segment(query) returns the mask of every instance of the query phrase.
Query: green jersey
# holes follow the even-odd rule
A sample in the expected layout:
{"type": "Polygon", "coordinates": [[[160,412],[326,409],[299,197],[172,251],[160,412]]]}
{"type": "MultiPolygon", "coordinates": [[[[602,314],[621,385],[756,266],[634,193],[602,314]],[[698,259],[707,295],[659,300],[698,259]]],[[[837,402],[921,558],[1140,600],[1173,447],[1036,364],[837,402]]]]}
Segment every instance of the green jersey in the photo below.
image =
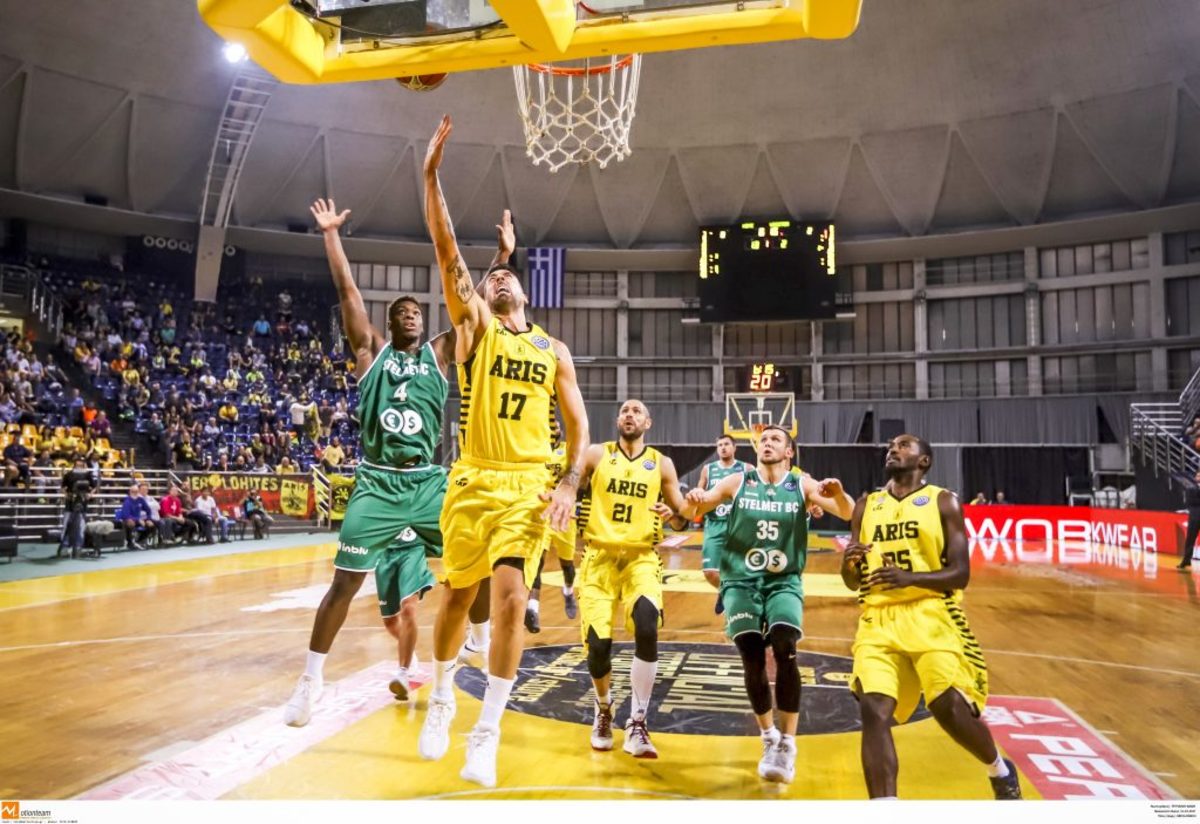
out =
{"type": "MultiPolygon", "coordinates": [[[[742,474],[753,471],[753,467],[743,461],[735,460],[733,465],[729,467],[723,467],[719,461],[713,461],[707,465],[707,489],[713,489],[718,482],[729,475],[742,474]]],[[[723,503],[706,515],[704,523],[706,529],[711,525],[723,525],[730,513],[731,505],[727,503],[723,503]]]]}
{"type": "Polygon", "coordinates": [[[806,564],[807,535],[807,514],[801,479],[789,472],[778,484],[767,484],[756,470],[745,474],[742,485],[733,498],[719,569],[722,583],[738,580],[747,581],[763,581],[782,576],[799,576],[806,564]]]}
{"type": "Polygon", "coordinates": [[[360,426],[362,449],[366,463],[394,469],[412,462],[430,463],[441,436],[443,413],[448,393],[448,383],[439,366],[431,345],[427,342],[414,354],[394,349],[389,341],[382,349],[359,383],[359,395],[356,413],[360,426]]]}

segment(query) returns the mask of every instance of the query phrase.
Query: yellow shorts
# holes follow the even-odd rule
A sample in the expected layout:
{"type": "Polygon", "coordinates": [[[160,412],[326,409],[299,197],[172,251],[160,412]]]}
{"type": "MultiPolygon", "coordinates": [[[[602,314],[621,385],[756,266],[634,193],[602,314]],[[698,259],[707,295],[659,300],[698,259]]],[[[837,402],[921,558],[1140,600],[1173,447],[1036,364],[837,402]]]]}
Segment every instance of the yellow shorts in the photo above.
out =
{"type": "Polygon", "coordinates": [[[577,520],[573,518],[570,522],[568,529],[562,532],[547,529],[548,551],[552,549],[561,561],[573,562],[575,555],[578,529],[577,520]]]}
{"type": "Polygon", "coordinates": [[[502,558],[524,558],[525,585],[530,588],[536,576],[541,555],[545,548],[548,527],[541,517],[547,505],[538,496],[547,489],[549,473],[543,464],[504,469],[484,468],[462,459],[451,468],[439,523],[443,534],[443,564],[446,579],[452,588],[465,588],[491,575],[493,566],[502,558]]]}
{"type": "Polygon", "coordinates": [[[582,639],[587,642],[590,627],[601,640],[613,638],[614,615],[619,603],[624,614],[624,624],[628,632],[633,633],[632,608],[639,597],[645,597],[658,609],[660,626],[662,621],[662,561],[653,547],[642,549],[610,549],[586,545],[577,581],[579,593],[582,639]]]}
{"type": "Polygon", "coordinates": [[[880,693],[896,700],[895,720],[904,723],[916,708],[923,692],[927,705],[948,689],[958,689],[977,715],[983,711],[988,695],[987,667],[977,641],[971,633],[960,607],[952,598],[936,596],[893,605],[865,606],[861,615],[853,646],[853,677],[851,686],[856,694],[880,693]]]}

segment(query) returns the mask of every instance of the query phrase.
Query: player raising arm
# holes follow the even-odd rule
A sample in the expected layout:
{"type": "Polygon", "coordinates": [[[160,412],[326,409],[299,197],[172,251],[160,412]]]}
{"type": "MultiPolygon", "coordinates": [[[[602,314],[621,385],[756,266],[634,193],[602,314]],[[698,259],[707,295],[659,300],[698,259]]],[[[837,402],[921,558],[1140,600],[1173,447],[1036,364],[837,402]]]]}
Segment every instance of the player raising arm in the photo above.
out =
{"type": "Polygon", "coordinates": [[[448,586],[435,623],[433,687],[418,752],[426,759],[439,759],[449,747],[449,725],[455,713],[452,675],[470,606],[483,579],[491,576],[491,642],[488,654],[489,677],[479,721],[469,736],[463,778],[489,787],[495,785],[500,722],[514,682],[524,643],[524,617],[528,595],[545,543],[546,527],[564,530],[573,512],[589,427],[569,350],[525,317],[526,298],[516,267],[506,262],[489,268],[479,295],[459,250],[437,174],[452,127],[449,117],[444,117],[429,145],[424,166],[426,223],[434,244],[449,316],[457,334],[456,353],[462,397],[459,432],[460,456],[452,468],[441,518],[445,547],[443,559],[448,586]],[[568,468],[550,493],[551,411],[555,402],[561,412],[567,437],[568,468]]]}

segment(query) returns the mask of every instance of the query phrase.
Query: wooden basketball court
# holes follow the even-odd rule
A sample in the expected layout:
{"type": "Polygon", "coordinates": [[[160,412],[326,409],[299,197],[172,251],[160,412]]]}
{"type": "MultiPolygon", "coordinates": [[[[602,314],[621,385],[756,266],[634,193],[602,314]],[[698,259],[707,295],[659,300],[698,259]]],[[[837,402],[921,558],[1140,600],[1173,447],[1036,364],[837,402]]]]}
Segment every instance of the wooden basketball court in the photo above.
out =
{"type": "MultiPolygon", "coordinates": [[[[621,752],[595,753],[587,745],[591,701],[576,627],[565,620],[555,572],[548,572],[543,595],[543,631],[531,637],[511,710],[504,719],[497,790],[483,790],[459,779],[467,731],[478,715],[481,678],[476,670],[460,670],[451,751],[440,763],[419,761],[415,749],[427,688],[414,704],[399,704],[386,691],[395,649],[380,624],[368,581],[326,663],[326,693],[310,726],[297,730],[282,725],[281,710],[303,665],[314,609],[331,576],[332,543],[0,584],[0,776],[0,796],[23,798],[222,798],[267,799],[562,798],[864,799],[853,703],[845,687],[857,607],[836,576],[837,554],[814,551],[809,561],[802,669],[805,685],[796,781],[785,789],[759,782],[754,770],[759,754],[734,650],[725,640],[694,549],[666,549],[666,626],[650,729],[662,756],[656,761],[635,761],[621,752]]],[[[1084,564],[975,561],[965,608],[989,661],[994,699],[988,715],[1002,745],[1020,766],[1026,798],[1119,794],[1136,783],[1148,797],[1200,797],[1200,769],[1193,758],[1200,678],[1192,640],[1199,601],[1195,576],[1176,573],[1173,559],[1120,551],[1084,564]]],[[[987,776],[926,717],[897,728],[901,798],[990,799],[987,776]]],[[[419,657],[428,662],[436,591],[422,605],[419,657]]],[[[622,700],[629,651],[619,648],[614,685],[622,700]]]]}

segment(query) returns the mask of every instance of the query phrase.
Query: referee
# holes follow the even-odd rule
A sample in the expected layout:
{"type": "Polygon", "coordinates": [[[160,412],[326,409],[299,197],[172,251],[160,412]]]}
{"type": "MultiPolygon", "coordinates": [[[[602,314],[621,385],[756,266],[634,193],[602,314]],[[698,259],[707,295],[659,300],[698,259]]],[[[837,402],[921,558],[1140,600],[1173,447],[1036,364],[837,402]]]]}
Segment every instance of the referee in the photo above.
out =
{"type": "Polygon", "coordinates": [[[1187,508],[1188,518],[1187,530],[1183,548],[1183,554],[1181,562],[1175,567],[1181,571],[1190,571],[1194,545],[1200,533],[1200,471],[1194,477],[1194,486],[1184,489],[1184,502],[1187,508]]]}

